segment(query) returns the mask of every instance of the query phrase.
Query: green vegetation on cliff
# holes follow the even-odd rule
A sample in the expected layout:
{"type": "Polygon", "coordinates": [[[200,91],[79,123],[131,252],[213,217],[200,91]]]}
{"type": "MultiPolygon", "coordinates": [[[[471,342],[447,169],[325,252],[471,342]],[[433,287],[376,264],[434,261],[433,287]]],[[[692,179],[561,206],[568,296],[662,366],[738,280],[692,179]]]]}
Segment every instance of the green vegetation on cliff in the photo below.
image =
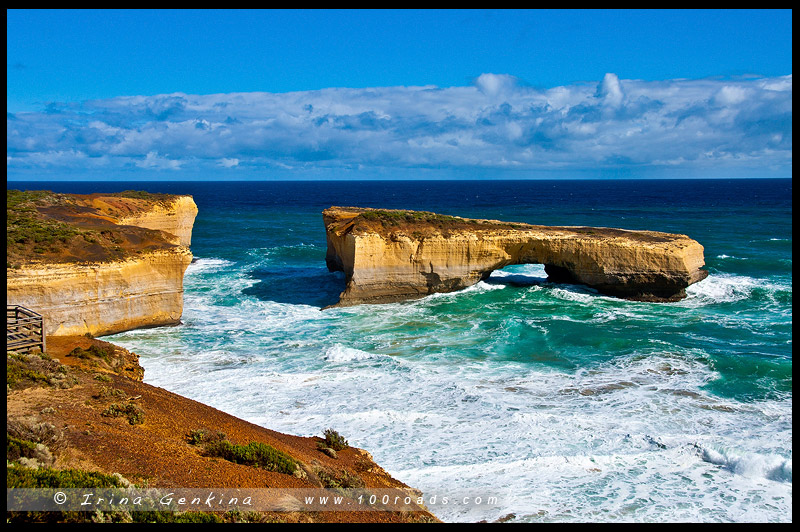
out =
{"type": "Polygon", "coordinates": [[[348,441],[335,430],[331,428],[327,428],[323,433],[325,437],[325,445],[333,450],[338,451],[345,449],[349,446],[348,441]]]}
{"type": "MultiPolygon", "coordinates": [[[[122,259],[132,254],[170,246],[169,241],[160,232],[137,227],[117,225],[109,215],[91,206],[90,197],[44,191],[25,191],[9,189],[7,193],[7,268],[18,268],[28,262],[69,263],[90,261],[95,262],[104,262],[122,259]]],[[[136,191],[126,191],[105,196],[115,198],[129,198],[163,204],[169,202],[175,196],[136,191]]]]}
{"type": "Polygon", "coordinates": [[[261,468],[291,475],[295,473],[299,467],[296,461],[288,455],[267,444],[259,442],[251,442],[246,445],[236,445],[227,440],[223,440],[206,445],[205,452],[211,456],[218,456],[232,462],[261,468]]]}
{"type": "Polygon", "coordinates": [[[25,354],[14,352],[7,352],[7,386],[9,390],[26,388],[43,385],[61,388],[67,388],[74,385],[75,381],[67,367],[51,359],[44,353],[36,352],[25,354]]]}
{"type": "Polygon", "coordinates": [[[383,226],[395,226],[406,223],[423,223],[435,225],[442,225],[458,223],[464,223],[465,219],[430,212],[418,211],[392,210],[371,210],[360,213],[360,216],[363,220],[380,222],[383,226]]]}
{"type": "Polygon", "coordinates": [[[267,444],[259,442],[251,442],[246,445],[237,445],[229,441],[225,433],[207,429],[194,429],[185,437],[191,445],[200,445],[206,455],[220,457],[231,462],[257,467],[290,475],[295,474],[299,467],[296,461],[286,453],[282,452],[267,444]]]}
{"type": "Polygon", "coordinates": [[[153,193],[145,191],[127,190],[117,193],[108,194],[109,196],[130,198],[135,199],[142,199],[152,201],[171,201],[174,197],[174,195],[162,193],[153,193]]]}
{"type": "Polygon", "coordinates": [[[8,465],[7,470],[7,488],[82,488],[123,487],[118,477],[96,472],[73,469],[56,470],[49,468],[40,468],[36,469],[28,468],[17,465],[8,465]]]}
{"type": "MultiPolygon", "coordinates": [[[[363,221],[369,225],[379,224],[384,228],[410,228],[417,229],[424,228],[440,230],[473,229],[487,229],[491,228],[506,229],[510,228],[517,229],[519,225],[510,223],[496,222],[488,220],[477,220],[423,211],[374,209],[361,212],[355,221],[363,221]]],[[[422,233],[415,232],[415,236],[422,233]]]]}
{"type": "Polygon", "coordinates": [[[48,191],[29,191],[7,190],[7,254],[9,258],[13,255],[34,253],[41,254],[63,247],[74,237],[84,232],[66,223],[47,218],[40,214],[36,208],[37,205],[57,204],[63,202],[63,197],[48,191]]]}

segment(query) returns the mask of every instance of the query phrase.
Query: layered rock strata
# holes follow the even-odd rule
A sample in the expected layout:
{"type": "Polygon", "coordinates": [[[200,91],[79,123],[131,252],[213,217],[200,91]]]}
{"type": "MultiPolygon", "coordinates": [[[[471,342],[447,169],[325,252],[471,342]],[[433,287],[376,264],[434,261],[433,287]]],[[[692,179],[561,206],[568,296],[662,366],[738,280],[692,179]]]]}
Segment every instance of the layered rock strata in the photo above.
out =
{"type": "Polygon", "coordinates": [[[183,275],[192,258],[188,248],[177,246],[173,249],[154,251],[135,258],[105,263],[43,264],[27,266],[13,271],[7,279],[7,301],[33,309],[43,315],[46,335],[89,335],[100,336],[137,328],[175,324],[179,323],[183,307],[183,275]]]}
{"type": "Polygon", "coordinates": [[[193,224],[198,211],[196,204],[190,196],[178,196],[169,202],[151,204],[147,210],[127,215],[120,216],[117,223],[123,225],[130,225],[142,227],[149,229],[164,231],[178,237],[179,244],[187,247],[191,245],[191,239],[193,224]]]}
{"type": "Polygon", "coordinates": [[[197,208],[191,197],[159,195],[153,198],[144,198],[94,194],[90,195],[60,195],[36,205],[39,219],[62,222],[80,232],[38,256],[30,257],[7,268],[7,303],[28,307],[43,315],[46,335],[88,335],[99,336],[137,328],[176,324],[180,322],[183,306],[183,276],[192,259],[188,245],[197,208]],[[110,235],[112,248],[101,246],[97,239],[110,235]]]}
{"type": "Polygon", "coordinates": [[[326,260],[329,270],[344,272],[347,284],[336,306],[391,302],[419,298],[434,293],[460,290],[487,278],[495,270],[514,264],[544,264],[550,281],[588,285],[604,294],[632,300],[649,301],[677,301],[684,297],[686,287],[705,278],[703,246],[686,235],[594,227],[554,227],[486,220],[477,220],[412,211],[380,210],[349,207],[331,207],[323,212],[328,248],[326,260]]]}

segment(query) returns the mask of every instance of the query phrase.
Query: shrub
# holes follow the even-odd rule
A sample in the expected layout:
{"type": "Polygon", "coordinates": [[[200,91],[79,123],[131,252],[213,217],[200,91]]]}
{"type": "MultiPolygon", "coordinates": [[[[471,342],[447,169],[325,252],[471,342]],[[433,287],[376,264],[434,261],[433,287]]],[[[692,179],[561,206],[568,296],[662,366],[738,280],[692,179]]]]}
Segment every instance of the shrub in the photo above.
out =
{"type": "Polygon", "coordinates": [[[15,418],[13,419],[7,419],[7,437],[26,441],[33,444],[42,444],[52,450],[56,450],[63,446],[64,442],[64,437],[63,432],[59,431],[53,424],[45,422],[40,422],[35,418],[15,418]]]}
{"type": "Polygon", "coordinates": [[[7,466],[7,488],[83,488],[94,487],[98,488],[111,487],[123,487],[118,477],[101,473],[72,469],[56,470],[48,468],[31,469],[15,465],[7,466]]]}
{"type": "Polygon", "coordinates": [[[193,429],[186,437],[189,444],[196,445],[216,442],[227,439],[226,433],[203,428],[199,429],[193,429]]]}
{"type": "Polygon", "coordinates": [[[33,458],[36,453],[36,444],[26,440],[19,439],[7,434],[7,460],[14,461],[22,457],[33,458]]]}
{"type": "Polygon", "coordinates": [[[7,352],[7,383],[10,388],[19,389],[42,384],[63,388],[68,388],[77,383],[77,379],[69,375],[68,369],[45,354],[38,352],[23,354],[12,352],[7,352]]]}
{"type": "Polygon", "coordinates": [[[227,440],[220,440],[206,445],[205,450],[208,455],[217,456],[232,462],[247,465],[258,467],[272,471],[293,475],[298,470],[299,466],[293,458],[269,445],[259,442],[251,442],[246,445],[236,445],[227,440]]]}
{"type": "Polygon", "coordinates": [[[28,368],[17,360],[11,359],[10,356],[7,360],[7,383],[11,388],[15,388],[17,384],[20,384],[26,381],[30,382],[34,384],[41,383],[49,384],[50,380],[48,376],[39,371],[28,368]]]}
{"type": "MultiPolygon", "coordinates": [[[[41,467],[37,469],[12,464],[7,466],[7,488],[21,488],[25,489],[42,488],[119,488],[123,487],[118,478],[112,475],[75,469],[54,470],[48,467],[41,467]]],[[[30,512],[7,512],[7,522],[85,522],[85,514],[78,512],[62,512],[58,511],[50,512],[32,511],[30,512]]]]}
{"type": "Polygon", "coordinates": [[[348,489],[361,488],[365,487],[365,483],[361,478],[346,471],[338,471],[328,468],[316,467],[314,472],[322,483],[325,488],[336,489],[348,489]]]}
{"type": "Polygon", "coordinates": [[[93,398],[102,400],[115,397],[118,398],[122,398],[126,395],[124,391],[120,389],[106,386],[101,386],[97,393],[93,394],[93,398]]]}
{"type": "Polygon", "coordinates": [[[110,364],[114,353],[113,348],[107,347],[103,347],[95,345],[91,345],[87,350],[80,347],[75,348],[66,356],[71,356],[83,359],[99,358],[110,364]]]}
{"type": "Polygon", "coordinates": [[[324,430],[325,444],[329,447],[337,451],[343,450],[349,446],[347,440],[336,431],[331,428],[324,430]]]}
{"type": "Polygon", "coordinates": [[[63,433],[57,429],[52,423],[39,422],[37,418],[16,418],[7,420],[7,461],[19,461],[20,465],[31,467],[48,466],[54,462],[53,452],[62,447],[64,443],[63,433]]]}
{"type": "Polygon", "coordinates": [[[137,405],[129,403],[127,404],[113,403],[102,412],[101,415],[107,417],[118,417],[123,416],[127,417],[128,421],[131,425],[135,425],[144,423],[144,411],[137,405]]]}

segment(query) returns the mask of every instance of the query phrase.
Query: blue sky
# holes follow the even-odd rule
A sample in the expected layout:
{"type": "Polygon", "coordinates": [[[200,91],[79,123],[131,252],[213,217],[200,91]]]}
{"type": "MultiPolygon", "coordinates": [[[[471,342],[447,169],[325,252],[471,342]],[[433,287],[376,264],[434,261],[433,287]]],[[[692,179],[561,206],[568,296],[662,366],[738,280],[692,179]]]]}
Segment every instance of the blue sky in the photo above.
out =
{"type": "Polygon", "coordinates": [[[641,177],[791,177],[791,11],[604,11],[475,10],[461,11],[93,11],[7,10],[7,171],[9,179],[228,179],[641,177]]]}

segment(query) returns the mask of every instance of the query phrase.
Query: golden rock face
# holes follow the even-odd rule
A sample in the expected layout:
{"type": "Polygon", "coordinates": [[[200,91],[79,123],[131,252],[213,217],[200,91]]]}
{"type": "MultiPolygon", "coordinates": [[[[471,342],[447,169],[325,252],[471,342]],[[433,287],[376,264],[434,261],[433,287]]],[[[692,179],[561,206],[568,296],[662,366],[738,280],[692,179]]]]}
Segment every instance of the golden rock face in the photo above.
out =
{"type": "Polygon", "coordinates": [[[116,262],[88,264],[53,264],[39,265],[18,269],[7,281],[7,300],[37,311],[43,315],[46,334],[60,336],[91,334],[97,336],[143,327],[173,324],[179,323],[183,307],[183,275],[193,256],[186,247],[179,247],[173,250],[159,250],[134,258],[116,262]]]}
{"type": "MultiPolygon", "coordinates": [[[[108,199],[116,209],[124,206],[128,211],[125,215],[109,214],[105,221],[118,226],[135,226],[166,232],[165,240],[172,243],[157,249],[132,250],[125,258],[112,261],[30,262],[17,268],[7,269],[7,303],[28,307],[43,315],[46,334],[60,336],[91,334],[97,336],[138,328],[179,323],[183,307],[183,276],[193,257],[188,247],[197,208],[191,197],[178,195],[170,201],[154,202],[116,197],[108,199]]],[[[76,202],[97,203],[105,198],[84,199],[76,195],[76,202]]],[[[107,212],[113,210],[102,203],[107,212]]]]}
{"type": "Polygon", "coordinates": [[[689,236],[657,232],[585,227],[552,227],[450,217],[412,211],[396,211],[339,207],[331,207],[323,212],[328,244],[327,263],[330,270],[344,271],[347,285],[337,306],[367,303],[382,303],[418,298],[433,293],[460,290],[488,277],[492,271],[514,264],[543,263],[551,280],[589,285],[604,294],[635,300],[654,301],[675,301],[685,297],[685,287],[705,278],[703,247],[689,236]]]}
{"type": "Polygon", "coordinates": [[[191,237],[194,220],[198,212],[197,207],[192,198],[188,196],[179,196],[169,205],[153,204],[146,212],[121,217],[117,223],[121,225],[132,225],[166,232],[177,236],[179,244],[187,247],[191,245],[191,237]]]}

